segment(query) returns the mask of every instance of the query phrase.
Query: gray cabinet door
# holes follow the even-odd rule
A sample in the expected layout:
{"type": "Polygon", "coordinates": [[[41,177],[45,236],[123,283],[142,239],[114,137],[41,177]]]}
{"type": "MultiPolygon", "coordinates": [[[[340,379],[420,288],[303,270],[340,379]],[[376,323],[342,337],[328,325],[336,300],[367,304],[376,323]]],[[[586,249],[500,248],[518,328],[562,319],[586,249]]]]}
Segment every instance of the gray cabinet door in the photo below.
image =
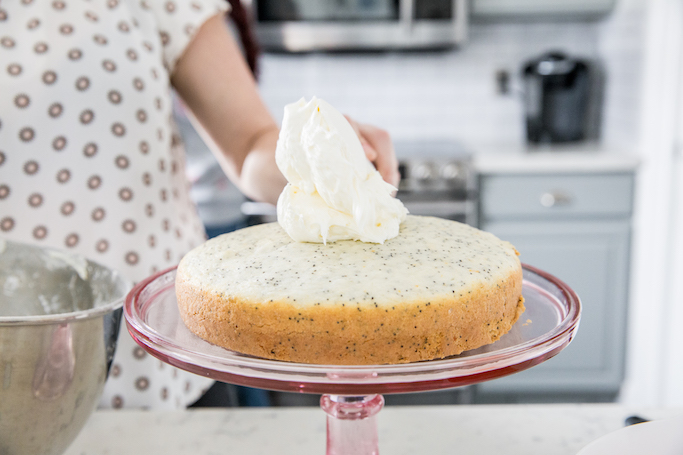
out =
{"type": "Polygon", "coordinates": [[[481,218],[485,220],[514,219],[518,220],[543,219],[606,219],[618,217],[630,217],[632,210],[633,186],[633,175],[625,173],[614,174],[522,175],[503,175],[487,176],[481,180],[481,218]]]}
{"type": "Polygon", "coordinates": [[[574,289],[582,300],[583,310],[578,333],[570,345],[554,358],[529,370],[480,385],[479,390],[483,392],[510,393],[583,393],[618,393],[624,374],[624,340],[627,300],[630,224],[628,219],[604,221],[484,221],[481,228],[515,244],[522,261],[553,274],[574,289]]]}

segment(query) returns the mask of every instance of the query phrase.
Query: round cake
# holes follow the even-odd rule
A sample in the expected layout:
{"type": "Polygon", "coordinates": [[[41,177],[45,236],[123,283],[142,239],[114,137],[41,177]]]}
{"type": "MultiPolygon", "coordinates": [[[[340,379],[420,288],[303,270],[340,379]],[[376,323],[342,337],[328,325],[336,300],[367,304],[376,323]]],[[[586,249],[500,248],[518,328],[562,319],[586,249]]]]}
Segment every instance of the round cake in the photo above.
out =
{"type": "Polygon", "coordinates": [[[247,228],[212,238],[182,258],[177,270],[176,291],[181,318],[191,331],[208,342],[238,352],[269,359],[316,364],[390,364],[430,360],[450,356],[494,342],[510,329],[524,310],[522,291],[522,269],[514,246],[490,234],[461,223],[430,217],[408,216],[401,226],[399,235],[380,245],[349,240],[327,244],[294,242],[276,222],[247,228]]]}

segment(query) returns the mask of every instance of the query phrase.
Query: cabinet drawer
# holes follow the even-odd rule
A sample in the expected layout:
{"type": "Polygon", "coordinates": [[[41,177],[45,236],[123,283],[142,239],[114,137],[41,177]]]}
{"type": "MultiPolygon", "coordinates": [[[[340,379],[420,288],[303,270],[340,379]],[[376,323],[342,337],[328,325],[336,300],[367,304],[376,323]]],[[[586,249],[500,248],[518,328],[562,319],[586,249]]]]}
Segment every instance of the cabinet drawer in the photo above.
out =
{"type": "Polygon", "coordinates": [[[484,219],[507,218],[535,216],[539,217],[554,216],[562,216],[566,217],[588,215],[603,217],[626,216],[631,213],[633,193],[633,174],[535,175],[518,175],[490,175],[482,176],[480,183],[481,214],[484,219]]]}

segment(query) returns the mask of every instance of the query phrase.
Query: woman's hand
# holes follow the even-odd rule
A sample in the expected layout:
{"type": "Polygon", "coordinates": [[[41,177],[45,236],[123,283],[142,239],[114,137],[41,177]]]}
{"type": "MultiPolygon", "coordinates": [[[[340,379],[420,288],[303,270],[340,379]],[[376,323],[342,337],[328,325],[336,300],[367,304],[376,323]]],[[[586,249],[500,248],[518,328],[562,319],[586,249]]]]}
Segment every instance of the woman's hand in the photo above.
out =
{"type": "Polygon", "coordinates": [[[347,115],[347,119],[356,132],[359,137],[367,158],[372,162],[384,180],[396,187],[398,187],[400,176],[398,169],[398,162],[391,139],[387,131],[370,125],[358,123],[347,115]]]}

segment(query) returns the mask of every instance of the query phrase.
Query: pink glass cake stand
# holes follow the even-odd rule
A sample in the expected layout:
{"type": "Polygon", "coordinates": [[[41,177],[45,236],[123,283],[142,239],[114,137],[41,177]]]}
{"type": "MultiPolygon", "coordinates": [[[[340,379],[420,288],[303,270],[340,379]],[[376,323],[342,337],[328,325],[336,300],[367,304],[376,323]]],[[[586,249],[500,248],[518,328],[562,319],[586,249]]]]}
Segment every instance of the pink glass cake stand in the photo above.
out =
{"type": "Polygon", "coordinates": [[[571,288],[556,278],[530,266],[524,265],[523,293],[527,310],[509,332],[493,344],[446,359],[406,364],[349,366],[302,364],[270,360],[244,355],[215,346],[197,337],[186,328],[179,316],[174,286],[176,268],[169,269],[140,282],[127,296],[124,311],[129,331],[135,340],[152,355],[176,367],[223,382],[272,390],[322,394],[321,407],[327,414],[327,455],[366,455],[379,453],[375,415],[384,407],[383,394],[438,390],[468,385],[494,379],[527,369],[552,357],[568,345],[578,328],[580,316],[580,300],[571,288]]]}

